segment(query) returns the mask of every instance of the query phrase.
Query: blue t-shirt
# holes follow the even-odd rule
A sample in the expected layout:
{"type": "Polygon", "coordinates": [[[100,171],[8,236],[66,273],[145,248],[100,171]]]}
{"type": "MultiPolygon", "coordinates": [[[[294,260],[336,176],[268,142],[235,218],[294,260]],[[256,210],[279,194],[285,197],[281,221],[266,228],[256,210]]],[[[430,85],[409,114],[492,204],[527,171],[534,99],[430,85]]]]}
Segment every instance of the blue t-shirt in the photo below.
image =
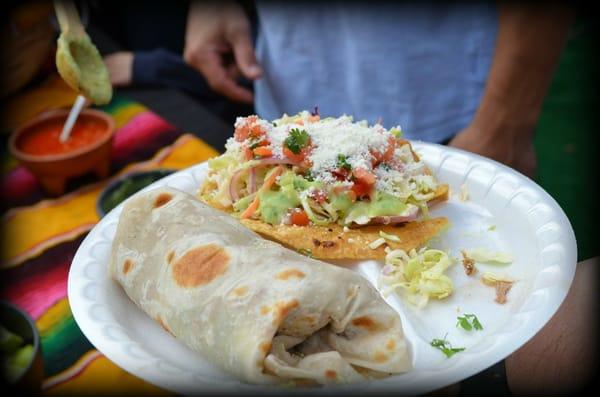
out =
{"type": "Polygon", "coordinates": [[[356,2],[347,3],[313,2],[306,3],[258,1],[259,30],[256,52],[264,71],[263,77],[255,82],[255,104],[257,112],[262,118],[273,119],[284,113],[292,114],[318,106],[322,116],[354,115],[355,120],[367,119],[371,124],[380,118],[385,127],[401,124],[406,138],[437,142],[450,138],[470,122],[481,98],[493,56],[498,22],[496,4],[447,4],[441,5],[378,3],[372,5],[356,2]]]}

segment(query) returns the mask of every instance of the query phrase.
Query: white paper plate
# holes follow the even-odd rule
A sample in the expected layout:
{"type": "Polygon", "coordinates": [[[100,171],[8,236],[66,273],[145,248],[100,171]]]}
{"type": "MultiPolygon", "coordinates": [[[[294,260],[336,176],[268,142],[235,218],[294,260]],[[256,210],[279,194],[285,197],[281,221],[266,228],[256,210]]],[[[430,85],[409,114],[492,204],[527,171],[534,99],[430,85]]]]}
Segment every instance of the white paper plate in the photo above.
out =
{"type": "MultiPolygon", "coordinates": [[[[478,265],[479,272],[473,276],[466,276],[459,262],[448,271],[455,284],[454,294],[446,300],[430,302],[424,309],[419,310],[391,295],[386,300],[400,314],[410,347],[414,368],[411,372],[344,388],[355,391],[392,390],[397,393],[424,393],[459,381],[483,370],[506,357],[534,336],[550,319],[566,296],[574,275],[576,262],[576,244],[573,231],[567,218],[555,201],[531,180],[509,168],[479,156],[435,144],[415,143],[414,147],[441,181],[449,183],[451,187],[450,200],[434,209],[431,214],[448,216],[453,226],[433,246],[449,250],[454,257],[460,258],[460,249],[482,247],[511,253],[516,260],[510,265],[478,265]],[[485,271],[504,273],[517,280],[509,294],[507,304],[501,305],[494,302],[495,290],[480,283],[480,275],[485,271]],[[484,327],[484,331],[466,332],[456,327],[457,315],[475,313],[484,327]],[[449,359],[428,344],[432,339],[445,337],[456,347],[467,348],[449,359]],[[469,200],[463,203],[456,197],[463,183],[468,187],[469,200]]],[[[238,381],[174,339],[130,301],[122,289],[107,276],[108,259],[122,204],[106,215],[87,236],[76,253],[69,273],[68,295],[74,317],[83,332],[95,347],[122,368],[154,384],[178,393],[187,393],[212,390],[234,391],[238,390],[259,391],[259,387],[238,381]]],[[[207,170],[206,164],[200,164],[155,182],[143,191],[162,186],[168,186],[195,194],[207,170]]],[[[375,284],[381,263],[370,260],[351,263],[351,267],[375,284]]]]}

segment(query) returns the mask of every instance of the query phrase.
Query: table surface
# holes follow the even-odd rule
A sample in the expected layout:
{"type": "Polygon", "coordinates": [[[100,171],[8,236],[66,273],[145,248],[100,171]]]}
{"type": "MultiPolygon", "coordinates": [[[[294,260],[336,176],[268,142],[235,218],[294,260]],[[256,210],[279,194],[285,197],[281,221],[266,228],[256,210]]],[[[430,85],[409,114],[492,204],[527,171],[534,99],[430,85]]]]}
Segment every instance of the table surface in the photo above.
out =
{"type": "Polygon", "coordinates": [[[130,98],[146,106],[154,112],[172,124],[180,130],[191,133],[199,137],[214,148],[220,152],[224,150],[224,145],[227,138],[232,135],[233,125],[230,125],[210,112],[197,101],[187,94],[181,91],[173,89],[153,88],[121,88],[116,90],[117,94],[130,98]]]}

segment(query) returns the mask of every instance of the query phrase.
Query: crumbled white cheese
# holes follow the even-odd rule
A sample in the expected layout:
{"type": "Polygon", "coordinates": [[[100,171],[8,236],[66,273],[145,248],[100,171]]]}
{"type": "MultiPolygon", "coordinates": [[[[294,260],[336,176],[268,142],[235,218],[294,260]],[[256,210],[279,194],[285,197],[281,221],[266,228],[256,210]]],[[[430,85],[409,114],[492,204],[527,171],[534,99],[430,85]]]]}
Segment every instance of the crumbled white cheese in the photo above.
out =
{"type": "Polygon", "coordinates": [[[267,135],[272,144],[275,156],[279,158],[285,140],[288,136],[291,129],[295,128],[306,131],[310,137],[312,145],[312,150],[308,157],[312,164],[311,171],[316,179],[331,183],[335,181],[330,172],[338,168],[338,155],[343,154],[353,169],[358,168],[372,170],[370,150],[385,153],[388,146],[388,140],[392,136],[385,128],[380,125],[369,126],[364,123],[353,123],[351,117],[345,115],[338,118],[328,118],[314,122],[306,122],[302,119],[297,119],[290,122],[273,127],[268,131],[267,135]],[[301,125],[295,121],[302,121],[301,125]]]}

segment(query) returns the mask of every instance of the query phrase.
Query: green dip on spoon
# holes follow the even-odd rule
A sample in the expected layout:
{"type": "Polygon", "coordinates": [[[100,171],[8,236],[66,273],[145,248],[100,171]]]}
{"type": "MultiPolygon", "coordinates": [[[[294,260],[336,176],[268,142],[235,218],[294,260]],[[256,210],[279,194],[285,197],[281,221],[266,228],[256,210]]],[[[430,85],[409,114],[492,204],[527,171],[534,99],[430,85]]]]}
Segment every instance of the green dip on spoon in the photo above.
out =
{"type": "Polygon", "coordinates": [[[57,42],[56,63],[59,73],[65,82],[75,90],[79,92],[96,104],[101,105],[110,102],[112,95],[112,91],[108,71],[99,52],[85,31],[79,18],[77,10],[72,2],[56,0],[54,3],[58,21],[61,28],[61,33],[57,42]]]}

